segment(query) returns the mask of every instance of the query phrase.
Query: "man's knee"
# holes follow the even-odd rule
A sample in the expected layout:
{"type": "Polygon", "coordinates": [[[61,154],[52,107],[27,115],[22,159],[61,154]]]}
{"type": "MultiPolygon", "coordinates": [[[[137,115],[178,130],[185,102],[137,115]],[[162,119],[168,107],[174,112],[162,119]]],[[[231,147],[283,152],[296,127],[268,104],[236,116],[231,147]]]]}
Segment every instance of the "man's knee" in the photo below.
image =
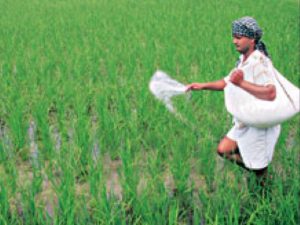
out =
{"type": "Polygon", "coordinates": [[[226,157],[226,151],[227,153],[226,149],[222,148],[222,146],[220,146],[220,143],[217,149],[217,154],[221,157],[223,158],[226,157]]]}
{"type": "Polygon", "coordinates": [[[221,156],[224,156],[225,154],[226,153],[230,151],[232,151],[226,146],[227,145],[222,142],[224,141],[221,141],[218,146],[217,149],[217,154],[221,156]]]}
{"type": "Polygon", "coordinates": [[[224,157],[223,156],[229,153],[233,152],[237,149],[237,145],[236,142],[226,137],[222,139],[219,144],[217,148],[217,152],[220,156],[224,157]]]}

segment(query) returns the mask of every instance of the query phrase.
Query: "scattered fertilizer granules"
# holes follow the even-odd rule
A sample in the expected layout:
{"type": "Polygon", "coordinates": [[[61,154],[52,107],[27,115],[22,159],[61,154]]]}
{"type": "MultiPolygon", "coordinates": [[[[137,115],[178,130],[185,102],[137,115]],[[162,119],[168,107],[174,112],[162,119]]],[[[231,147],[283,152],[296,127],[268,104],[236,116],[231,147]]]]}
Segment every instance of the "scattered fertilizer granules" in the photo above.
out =
{"type": "Polygon", "coordinates": [[[171,78],[165,73],[161,71],[156,71],[152,77],[149,84],[149,88],[156,98],[163,102],[169,111],[173,113],[177,113],[171,101],[172,97],[183,94],[187,93],[186,92],[187,87],[186,86],[171,78]]]}

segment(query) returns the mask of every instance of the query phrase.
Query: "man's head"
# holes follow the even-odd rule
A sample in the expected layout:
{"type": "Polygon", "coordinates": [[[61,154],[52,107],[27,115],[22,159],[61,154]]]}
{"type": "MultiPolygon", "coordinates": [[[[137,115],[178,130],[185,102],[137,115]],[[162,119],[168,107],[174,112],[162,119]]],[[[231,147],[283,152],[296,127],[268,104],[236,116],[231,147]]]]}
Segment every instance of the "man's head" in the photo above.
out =
{"type": "Polygon", "coordinates": [[[261,29],[258,25],[256,21],[256,20],[251,17],[244,17],[234,21],[233,20],[232,27],[233,43],[235,44],[237,51],[238,51],[243,54],[247,53],[249,50],[252,51],[255,49],[255,46],[259,41],[262,36],[263,33],[261,29]]]}
{"type": "Polygon", "coordinates": [[[235,35],[242,36],[257,40],[257,41],[261,38],[263,33],[261,29],[258,25],[256,21],[256,20],[251,17],[244,17],[237,20],[233,21],[232,26],[232,33],[233,37],[235,35]]]}

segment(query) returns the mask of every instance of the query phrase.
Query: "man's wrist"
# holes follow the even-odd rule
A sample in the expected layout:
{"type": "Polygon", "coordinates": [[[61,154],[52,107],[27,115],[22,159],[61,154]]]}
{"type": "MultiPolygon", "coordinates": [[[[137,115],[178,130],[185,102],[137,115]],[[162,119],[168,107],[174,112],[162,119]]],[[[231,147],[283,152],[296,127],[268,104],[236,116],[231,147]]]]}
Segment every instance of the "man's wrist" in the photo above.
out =
{"type": "Polygon", "coordinates": [[[236,84],[238,86],[242,88],[245,87],[245,83],[246,85],[245,80],[242,80],[236,84]]]}

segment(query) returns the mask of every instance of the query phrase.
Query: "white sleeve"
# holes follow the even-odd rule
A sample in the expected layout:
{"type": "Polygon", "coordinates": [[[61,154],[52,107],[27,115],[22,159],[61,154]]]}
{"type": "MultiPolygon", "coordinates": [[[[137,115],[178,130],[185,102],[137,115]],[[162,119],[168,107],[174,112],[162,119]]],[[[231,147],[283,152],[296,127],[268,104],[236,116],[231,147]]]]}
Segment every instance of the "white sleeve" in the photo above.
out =
{"type": "Polygon", "coordinates": [[[228,84],[230,81],[229,82],[230,78],[230,77],[232,73],[236,68],[235,68],[231,70],[229,74],[225,77],[224,78],[225,83],[228,84]]]}
{"type": "Polygon", "coordinates": [[[227,85],[229,83],[230,75],[226,75],[228,76],[224,77],[224,80],[227,85]]]}

